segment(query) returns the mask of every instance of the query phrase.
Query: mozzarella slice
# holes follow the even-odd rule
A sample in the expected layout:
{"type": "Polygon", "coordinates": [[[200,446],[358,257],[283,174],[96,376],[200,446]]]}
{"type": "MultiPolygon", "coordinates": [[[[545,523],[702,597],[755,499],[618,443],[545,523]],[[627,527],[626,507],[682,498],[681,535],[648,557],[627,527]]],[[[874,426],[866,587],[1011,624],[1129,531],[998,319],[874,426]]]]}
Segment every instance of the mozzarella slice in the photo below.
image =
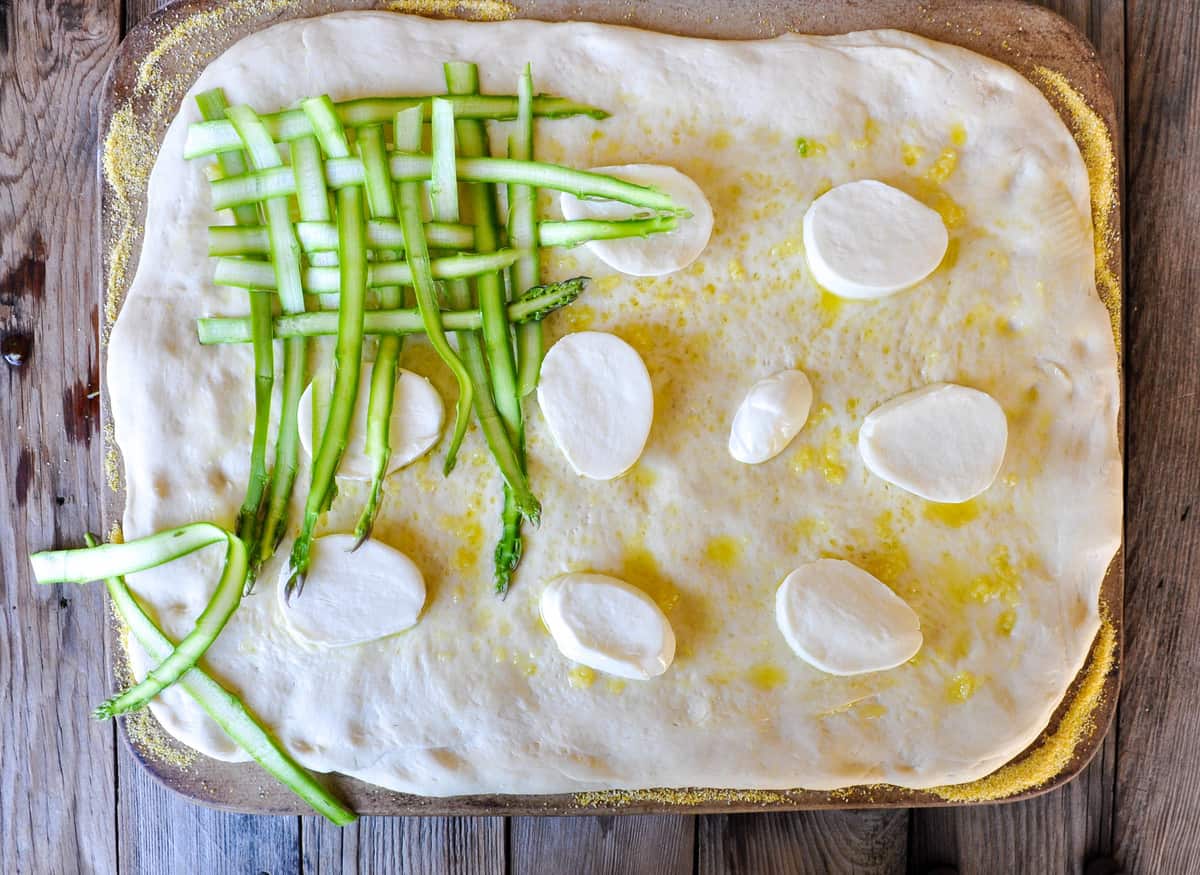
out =
{"type": "MultiPolygon", "coordinates": [[[[445,412],[441,397],[427,379],[410,371],[399,369],[394,395],[390,429],[391,454],[387,470],[389,474],[420,458],[438,442],[443,428],[445,412]]],[[[338,476],[354,479],[370,480],[372,468],[366,452],[366,435],[372,367],[364,367],[361,371],[357,401],[345,448],[338,471],[338,476]]],[[[305,453],[312,457],[313,387],[311,383],[301,396],[298,412],[299,436],[305,453]]]]}
{"type": "Polygon", "coordinates": [[[669,621],[655,602],[643,591],[624,581],[601,574],[571,573],[552,579],[543,592],[540,601],[541,617],[559,649],[567,658],[599,671],[626,678],[644,680],[663,674],[674,660],[675,638],[669,621]]]}
{"type": "Polygon", "coordinates": [[[988,393],[955,384],[936,383],[900,396],[873,410],[865,419],[860,429],[858,444],[860,454],[868,469],[878,477],[930,501],[956,503],[967,501],[989,488],[999,471],[1005,455],[1008,429],[1004,411],[988,393]]]}
{"type": "MultiPolygon", "coordinates": [[[[706,247],[713,229],[713,215],[711,207],[703,192],[693,180],[668,165],[630,164],[593,168],[594,172],[610,175],[639,185],[655,187],[667,193],[680,205],[693,213],[690,217],[680,217],[675,230],[642,238],[589,242],[584,246],[616,271],[633,276],[660,276],[680,270],[696,260],[706,247]]],[[[564,192],[560,197],[560,207],[566,220],[591,219],[627,219],[645,211],[619,202],[602,200],[582,200],[564,192]]]]}
{"type": "Polygon", "coordinates": [[[648,372],[639,354],[627,343],[614,335],[601,332],[579,332],[562,337],[548,352],[542,366],[537,391],[539,405],[554,440],[576,473],[592,479],[610,480],[627,471],[639,458],[647,441],[653,418],[653,391],[648,372]]]}
{"type": "Polygon", "coordinates": [[[781,633],[794,652],[817,669],[834,675],[851,675],[890,669],[902,664],[916,654],[923,642],[919,619],[913,610],[878,579],[849,562],[831,559],[822,559],[798,568],[788,575],[778,589],[776,599],[776,620],[781,633]]]}
{"type": "Polygon", "coordinates": [[[757,382],[746,395],[734,416],[729,441],[729,452],[734,459],[747,464],[756,464],[768,461],[784,450],[804,425],[809,415],[813,396],[811,384],[806,375],[800,370],[785,370],[757,382]]]}
{"type": "Polygon", "coordinates": [[[301,640],[330,647],[346,647],[379,639],[407,629],[416,624],[425,601],[426,591],[422,573],[406,555],[376,540],[368,539],[355,552],[350,552],[355,540],[352,535],[336,534],[314,539],[311,548],[311,562],[302,592],[288,603],[284,595],[284,585],[290,573],[288,566],[284,565],[277,591],[283,616],[290,631],[301,640]]]}
{"type": "Polygon", "coordinates": [[[947,230],[939,214],[898,189],[876,180],[862,180],[837,186],[815,200],[803,218],[803,238],[808,265],[816,281],[831,292],[844,298],[863,299],[880,298],[913,286],[934,271],[944,257],[948,244],[947,230]]]}

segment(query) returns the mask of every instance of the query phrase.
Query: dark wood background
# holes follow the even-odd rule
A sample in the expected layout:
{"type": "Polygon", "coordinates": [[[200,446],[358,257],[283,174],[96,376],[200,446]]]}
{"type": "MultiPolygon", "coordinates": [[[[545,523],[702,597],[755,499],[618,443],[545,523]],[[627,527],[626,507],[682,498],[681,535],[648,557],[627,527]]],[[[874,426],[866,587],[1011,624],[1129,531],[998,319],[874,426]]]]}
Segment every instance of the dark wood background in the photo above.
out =
{"type": "Polygon", "coordinates": [[[1122,125],[1126,231],[1127,369],[1126,658],[1118,717],[1094,763],[1067,787],[1026,802],[972,808],[713,816],[536,818],[368,818],[343,831],[312,817],[268,818],[221,813],[194,805],[154,783],[118,742],[113,726],[86,721],[86,706],[108,695],[102,643],[105,612],[99,588],[32,587],[25,556],[33,549],[78,542],[86,528],[99,529],[102,470],[98,407],[96,264],[98,102],[104,75],[122,34],[156,7],[156,0],[0,0],[0,353],[0,611],[0,871],[39,873],[487,873],[925,873],[948,865],[963,873],[1199,873],[1200,867],[1200,565],[1200,431],[1200,0],[1045,0],[1091,37],[1113,84],[1122,125]]]}

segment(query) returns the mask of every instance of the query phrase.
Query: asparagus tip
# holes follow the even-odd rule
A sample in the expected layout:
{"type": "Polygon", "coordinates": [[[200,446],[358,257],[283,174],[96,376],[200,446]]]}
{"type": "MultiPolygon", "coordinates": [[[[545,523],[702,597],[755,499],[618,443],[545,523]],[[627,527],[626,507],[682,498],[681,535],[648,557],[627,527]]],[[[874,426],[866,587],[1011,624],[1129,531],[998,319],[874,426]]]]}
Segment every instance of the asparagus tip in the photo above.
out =
{"type": "Polygon", "coordinates": [[[113,700],[109,699],[95,708],[92,712],[91,717],[97,721],[105,721],[111,719],[116,715],[113,706],[113,700]]]}

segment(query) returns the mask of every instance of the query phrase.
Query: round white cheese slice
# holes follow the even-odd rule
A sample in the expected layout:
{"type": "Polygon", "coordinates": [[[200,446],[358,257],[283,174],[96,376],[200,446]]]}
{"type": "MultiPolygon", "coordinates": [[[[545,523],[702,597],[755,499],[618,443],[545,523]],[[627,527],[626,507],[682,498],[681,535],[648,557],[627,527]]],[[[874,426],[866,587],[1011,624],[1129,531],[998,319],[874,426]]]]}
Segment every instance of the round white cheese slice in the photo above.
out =
{"type": "Polygon", "coordinates": [[[747,464],[758,464],[770,460],[786,448],[805,424],[809,414],[813,397],[811,384],[804,372],[797,370],[784,370],[757,382],[746,395],[734,416],[729,441],[729,452],[734,459],[747,464]]]}
{"type": "Polygon", "coordinates": [[[967,501],[989,488],[1000,470],[1006,451],[1008,428],[1003,408],[989,395],[981,391],[955,384],[937,383],[904,394],[876,408],[865,419],[859,431],[858,448],[868,469],[877,476],[918,496],[934,502],[957,503],[967,501]]]}
{"type": "Polygon", "coordinates": [[[540,608],[542,618],[560,651],[569,659],[599,671],[626,678],[644,680],[663,674],[674,659],[675,637],[669,621],[655,602],[643,591],[624,581],[601,574],[571,573],[552,579],[541,595],[540,608]]]}
{"type": "Polygon", "coordinates": [[[880,298],[913,286],[935,270],[944,256],[948,245],[947,230],[939,214],[900,190],[876,180],[862,180],[837,186],[816,199],[808,209],[803,220],[803,238],[808,265],[816,282],[838,296],[854,299],[880,298]]]}
{"type": "MultiPolygon", "coordinates": [[[[685,268],[698,258],[707,245],[713,229],[713,213],[707,198],[697,184],[684,174],[669,166],[646,164],[631,164],[592,168],[594,172],[610,175],[639,185],[655,187],[667,193],[681,206],[691,212],[691,217],[679,217],[675,230],[639,238],[588,242],[585,247],[616,271],[633,276],[656,276],[668,274],[685,268]]],[[[628,219],[646,211],[616,201],[582,200],[564,192],[560,197],[560,207],[566,220],[592,219],[628,219]]]]}
{"type": "Polygon", "coordinates": [[[311,562],[302,591],[288,602],[284,593],[290,569],[284,564],[277,590],[281,610],[288,629],[302,641],[332,647],[346,647],[371,641],[397,633],[415,625],[425,602],[426,591],[422,573],[406,555],[376,540],[368,539],[356,550],[350,553],[356,539],[352,535],[335,534],[316,538],[311,545],[311,562]]]}
{"type": "MultiPolygon", "coordinates": [[[[427,378],[400,368],[397,375],[389,434],[391,452],[387,473],[392,473],[424,455],[438,442],[442,432],[445,414],[443,400],[427,378]]],[[[345,449],[337,473],[342,478],[369,480],[372,475],[372,466],[366,452],[366,437],[372,367],[364,366],[361,370],[358,395],[345,449]]],[[[300,398],[298,413],[299,437],[305,453],[312,457],[313,387],[311,382],[300,398]]]]}
{"type": "Polygon", "coordinates": [[[776,592],[776,620],[781,633],[794,652],[817,669],[834,675],[852,675],[890,669],[902,664],[916,654],[923,642],[919,619],[911,608],[878,579],[846,560],[822,559],[797,568],[789,574],[776,592]]]}
{"type": "Polygon", "coordinates": [[[575,471],[582,476],[599,480],[613,479],[628,470],[639,459],[648,438],[653,418],[653,391],[648,372],[639,354],[629,344],[612,334],[588,331],[566,335],[551,347],[544,360],[537,389],[538,402],[553,439],[575,471]]]}

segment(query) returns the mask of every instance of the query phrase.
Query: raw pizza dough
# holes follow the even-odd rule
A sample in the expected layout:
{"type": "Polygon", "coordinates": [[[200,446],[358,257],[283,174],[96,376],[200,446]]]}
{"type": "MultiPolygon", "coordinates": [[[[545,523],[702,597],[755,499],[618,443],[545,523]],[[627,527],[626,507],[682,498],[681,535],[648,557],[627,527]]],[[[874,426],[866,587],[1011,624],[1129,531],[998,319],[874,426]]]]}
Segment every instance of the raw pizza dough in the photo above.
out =
{"type": "MultiPolygon", "coordinates": [[[[872,781],[924,787],[979,778],[1011,758],[1039,734],[1082,663],[1098,627],[1098,589],[1119,541],[1121,517],[1117,362],[1108,316],[1094,289],[1088,180],[1073,138],[1037,89],[1009,68],[967,51],[893,31],[722,44],[589,24],[443,22],[381,13],[353,13],[277,25],[234,45],[202,74],[191,93],[221,85],[232,103],[248,102],[264,113],[322,91],[339,98],[442,91],[442,61],[459,57],[479,62],[485,91],[511,93],[527,60],[539,90],[594,102],[613,117],[538,122],[538,155],[580,167],[642,162],[672,164],[698,182],[713,205],[717,226],[704,256],[680,275],[639,279],[616,276],[583,248],[546,254],[548,276],[592,275],[583,298],[546,322],[550,342],[570,330],[612,330],[639,349],[654,381],[656,418],[643,459],[622,479],[600,483],[576,476],[551,441],[537,404],[527,401],[531,477],[545,510],[506,603],[489,594],[491,550],[498,530],[500,479],[475,428],[450,479],[440,477],[443,447],[391,478],[376,537],[413,557],[429,585],[422,622],[400,636],[333,651],[293,641],[271,591],[287,541],[203,662],[246,701],[306,767],[343,772],[395,790],[434,795],[678,786],[828,789],[872,781]],[[968,384],[996,396],[1010,418],[1010,449],[996,484],[968,506],[940,509],[868,475],[854,447],[860,418],[883,401],[936,380],[968,384]],[[952,247],[944,265],[917,287],[877,302],[840,302],[815,287],[804,266],[800,221],[809,203],[830,185],[874,177],[915,195],[947,218],[952,247]],[[926,643],[916,658],[891,671],[846,679],[823,674],[796,658],[774,627],[774,592],[787,571],[823,556],[851,559],[893,587],[918,613],[926,643]],[[566,571],[606,572],[645,588],[668,614],[679,641],[675,664],[649,682],[581,682],[537,619],[543,585],[566,571]],[[732,416],[750,384],[788,367],[805,370],[816,390],[811,421],[784,454],[760,466],[738,464],[725,450],[732,416]],[[1038,217],[1067,216],[1047,230],[1038,217]]],[[[186,125],[199,117],[190,96],[169,129],[151,178],[146,236],[138,272],[111,336],[108,386],[127,482],[126,537],[206,518],[232,526],[246,480],[253,397],[250,347],[202,348],[195,340],[195,317],[245,313],[244,291],[213,287],[204,227],[214,222],[203,163],[181,159],[186,125]]],[[[210,548],[165,568],[135,575],[130,583],[173,638],[188,632],[216,580],[221,550],[210,548]]],[[[231,761],[242,756],[188,698],[172,688],[151,707],[168,731],[204,753],[231,761]]],[[[423,341],[407,342],[402,365],[430,377],[451,405],[454,383],[423,341]]],[[[350,532],[363,498],[363,486],[346,480],[322,531],[350,532]]],[[[493,151],[502,152],[507,126],[492,126],[493,151]]],[[[302,470],[295,495],[297,513],[308,477],[302,470]]]]}

